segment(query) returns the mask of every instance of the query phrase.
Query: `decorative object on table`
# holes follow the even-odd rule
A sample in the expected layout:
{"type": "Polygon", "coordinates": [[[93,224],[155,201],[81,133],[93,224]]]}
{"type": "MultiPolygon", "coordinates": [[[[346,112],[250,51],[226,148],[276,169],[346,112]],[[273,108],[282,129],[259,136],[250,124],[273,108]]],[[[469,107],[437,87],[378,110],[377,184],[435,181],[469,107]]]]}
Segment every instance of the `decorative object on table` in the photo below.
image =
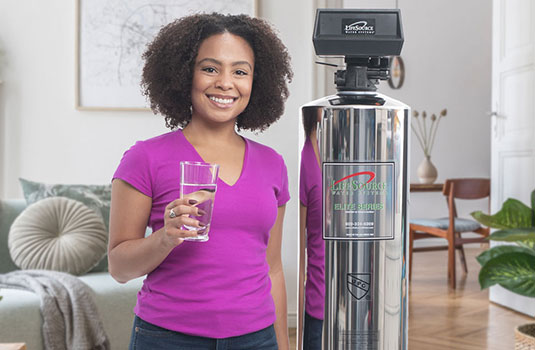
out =
{"type": "Polygon", "coordinates": [[[139,87],[142,68],[142,55],[149,41],[155,36],[162,26],[171,22],[177,18],[200,12],[217,12],[222,13],[256,15],[257,0],[236,0],[228,1],[216,0],[194,1],[172,1],[132,0],[127,2],[119,0],[77,0],[76,69],[76,108],[80,110],[131,110],[148,111],[148,104],[139,87]]]}
{"type": "MultiPolygon", "coordinates": [[[[509,198],[503,204],[501,209],[496,214],[489,216],[478,211],[471,214],[477,221],[484,225],[499,229],[489,236],[489,240],[511,243],[516,245],[500,245],[494,246],[479,255],[477,259],[482,267],[479,274],[479,282],[482,289],[498,284],[509,291],[528,297],[535,298],[535,189],[531,194],[531,208],[516,199],[509,198]]],[[[535,322],[519,326],[515,330],[515,350],[526,349],[535,349],[535,322]]]]}
{"type": "Polygon", "coordinates": [[[447,109],[443,109],[438,115],[432,114],[429,118],[425,110],[421,114],[415,110],[413,112],[413,121],[411,125],[412,130],[416,137],[423,151],[425,157],[420,164],[417,170],[417,174],[420,182],[426,184],[431,184],[436,180],[438,173],[436,168],[431,161],[431,155],[437,132],[440,120],[447,115],[447,109]]]}

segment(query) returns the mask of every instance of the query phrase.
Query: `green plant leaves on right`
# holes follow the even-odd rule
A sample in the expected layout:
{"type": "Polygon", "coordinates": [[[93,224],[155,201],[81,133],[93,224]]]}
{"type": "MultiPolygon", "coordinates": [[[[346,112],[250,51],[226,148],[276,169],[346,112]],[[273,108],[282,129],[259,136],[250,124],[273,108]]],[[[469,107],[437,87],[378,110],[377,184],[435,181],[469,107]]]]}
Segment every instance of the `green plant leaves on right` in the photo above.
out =
{"type": "Polygon", "coordinates": [[[513,243],[517,245],[501,245],[495,246],[480,254],[477,259],[482,266],[479,275],[479,282],[482,289],[498,284],[509,291],[528,297],[535,297],[535,189],[530,196],[532,208],[515,199],[510,198],[504,202],[500,211],[493,215],[486,215],[480,211],[471,214],[480,223],[486,226],[501,229],[488,236],[489,240],[513,243]]]}
{"type": "Polygon", "coordinates": [[[535,297],[535,254],[524,251],[526,248],[510,246],[519,250],[506,252],[488,260],[483,266],[480,271],[479,278],[479,282],[483,290],[493,285],[498,284],[507,289],[524,296],[531,297],[535,297]]]}
{"type": "Polygon", "coordinates": [[[508,253],[514,253],[518,252],[523,253],[530,254],[535,256],[535,250],[524,247],[520,247],[515,245],[500,245],[484,251],[476,258],[480,265],[483,266],[489,261],[503,254],[508,253]]]}
{"type": "Polygon", "coordinates": [[[510,198],[504,202],[500,211],[493,215],[487,215],[480,211],[470,213],[481,224],[494,228],[502,229],[526,227],[532,226],[532,209],[527,206],[520,201],[510,198]]]}
{"type": "Polygon", "coordinates": [[[535,246],[535,227],[526,227],[524,228],[519,228],[500,230],[495,232],[487,238],[494,241],[515,242],[522,245],[533,249],[535,246]]]}

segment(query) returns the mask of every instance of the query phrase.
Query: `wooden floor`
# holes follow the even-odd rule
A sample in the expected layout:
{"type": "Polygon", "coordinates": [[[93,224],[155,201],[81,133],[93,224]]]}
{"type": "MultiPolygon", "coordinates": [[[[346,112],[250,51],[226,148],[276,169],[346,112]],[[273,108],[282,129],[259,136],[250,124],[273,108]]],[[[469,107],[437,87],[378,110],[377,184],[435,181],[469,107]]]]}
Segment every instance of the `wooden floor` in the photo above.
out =
{"type": "Polygon", "coordinates": [[[296,337],[296,328],[290,328],[288,329],[289,331],[290,345],[290,349],[292,350],[297,348],[296,337]]]}
{"type": "Polygon", "coordinates": [[[478,349],[487,350],[495,350],[514,349],[514,328],[518,325],[534,321],[534,319],[489,302],[487,290],[481,291],[477,280],[479,266],[475,258],[481,250],[477,248],[466,249],[468,268],[468,274],[464,276],[458,263],[457,276],[457,290],[452,290],[448,288],[446,271],[447,251],[422,252],[414,253],[413,262],[413,277],[409,287],[409,350],[440,350],[451,349],[474,350],[478,349]]]}
{"type": "MultiPolygon", "coordinates": [[[[413,279],[410,283],[409,292],[409,350],[499,350],[514,349],[514,328],[518,325],[529,322],[534,322],[534,319],[489,302],[487,290],[481,291],[477,280],[479,266],[475,258],[481,250],[476,248],[466,249],[468,268],[468,275],[463,275],[459,265],[457,272],[457,287],[455,291],[448,288],[446,270],[447,251],[422,252],[414,253],[413,270],[413,279]]],[[[290,349],[296,349],[295,328],[290,328],[290,349]]]]}

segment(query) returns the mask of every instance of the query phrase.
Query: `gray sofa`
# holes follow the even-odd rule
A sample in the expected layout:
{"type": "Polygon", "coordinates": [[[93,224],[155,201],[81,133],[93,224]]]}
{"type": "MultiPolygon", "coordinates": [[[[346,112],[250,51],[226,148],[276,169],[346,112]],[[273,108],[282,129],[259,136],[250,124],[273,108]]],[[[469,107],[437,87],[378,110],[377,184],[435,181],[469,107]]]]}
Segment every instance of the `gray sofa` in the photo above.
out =
{"type": "MultiPolygon", "coordinates": [[[[130,281],[125,284],[120,284],[114,280],[108,272],[91,272],[78,277],[92,289],[99,314],[109,339],[112,349],[127,349],[130,337],[133,318],[133,311],[136,301],[137,291],[141,288],[143,277],[130,281]]],[[[43,340],[41,332],[42,318],[40,312],[40,301],[36,294],[25,291],[10,289],[0,289],[0,294],[3,298],[0,302],[0,343],[25,342],[28,349],[36,350],[43,349],[43,340]]],[[[11,259],[8,248],[8,238],[9,230],[13,221],[27,207],[24,199],[17,200],[0,200],[0,273],[6,273],[18,269],[11,259]]]]}

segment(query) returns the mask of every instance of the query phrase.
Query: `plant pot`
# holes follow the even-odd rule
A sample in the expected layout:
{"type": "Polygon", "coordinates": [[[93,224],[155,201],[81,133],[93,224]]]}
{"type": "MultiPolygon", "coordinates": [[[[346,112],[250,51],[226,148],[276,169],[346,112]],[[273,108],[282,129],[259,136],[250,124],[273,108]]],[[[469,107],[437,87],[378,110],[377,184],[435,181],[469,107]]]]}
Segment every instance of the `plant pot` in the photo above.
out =
{"type": "Polygon", "coordinates": [[[431,161],[429,156],[426,156],[422,161],[418,167],[417,171],[417,175],[421,184],[431,184],[436,180],[438,175],[436,167],[435,167],[431,161]]]}
{"type": "Polygon", "coordinates": [[[535,323],[530,323],[519,326],[515,328],[515,350],[535,350],[535,323]]]}

